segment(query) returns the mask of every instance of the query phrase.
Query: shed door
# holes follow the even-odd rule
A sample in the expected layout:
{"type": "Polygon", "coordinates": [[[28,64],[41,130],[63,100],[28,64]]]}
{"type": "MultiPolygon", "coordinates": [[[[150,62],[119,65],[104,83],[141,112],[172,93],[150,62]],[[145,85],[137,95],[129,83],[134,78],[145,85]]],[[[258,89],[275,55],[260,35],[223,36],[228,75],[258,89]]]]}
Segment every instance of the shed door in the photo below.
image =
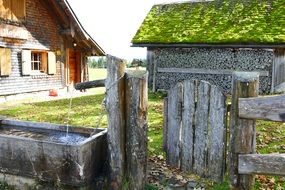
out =
{"type": "Polygon", "coordinates": [[[81,58],[81,53],[82,52],[71,49],[73,50],[69,50],[69,76],[69,84],[74,84],[80,82],[81,76],[81,58]]]}
{"type": "Polygon", "coordinates": [[[274,50],[274,56],[273,67],[273,71],[272,78],[273,76],[272,82],[273,88],[273,92],[276,92],[280,93],[281,92],[285,92],[285,50],[284,48],[282,49],[278,49],[274,50]]]}

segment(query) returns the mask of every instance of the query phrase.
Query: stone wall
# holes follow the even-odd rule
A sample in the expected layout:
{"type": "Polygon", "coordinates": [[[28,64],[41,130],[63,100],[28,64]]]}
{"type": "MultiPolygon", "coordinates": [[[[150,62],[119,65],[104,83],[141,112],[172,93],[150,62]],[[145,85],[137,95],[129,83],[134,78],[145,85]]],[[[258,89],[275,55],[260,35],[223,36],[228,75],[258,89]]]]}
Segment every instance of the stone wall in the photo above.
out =
{"type": "MultiPolygon", "coordinates": [[[[273,50],[249,49],[235,49],[193,48],[158,48],[156,49],[148,49],[148,70],[150,75],[149,78],[149,86],[152,87],[153,85],[154,72],[159,68],[184,68],[207,69],[214,71],[220,70],[245,71],[267,71],[269,75],[260,77],[260,93],[266,93],[270,92],[271,88],[272,63],[273,59],[273,50]]],[[[194,79],[205,80],[222,88],[225,92],[230,93],[231,89],[231,74],[223,74],[225,75],[216,74],[196,73],[196,74],[168,72],[156,72],[155,90],[162,89],[167,90],[173,85],[180,81],[188,79],[194,79]]]]}

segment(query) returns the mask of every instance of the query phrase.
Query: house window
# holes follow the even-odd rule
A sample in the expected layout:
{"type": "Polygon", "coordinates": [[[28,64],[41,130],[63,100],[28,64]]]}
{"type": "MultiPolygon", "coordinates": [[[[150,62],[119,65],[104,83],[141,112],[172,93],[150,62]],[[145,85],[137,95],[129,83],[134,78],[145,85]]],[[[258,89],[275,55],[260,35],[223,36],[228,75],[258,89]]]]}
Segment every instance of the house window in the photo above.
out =
{"type": "Polygon", "coordinates": [[[30,50],[22,50],[22,74],[25,75],[30,75],[47,74],[51,75],[56,74],[56,56],[54,52],[49,51],[45,51],[37,50],[38,51],[30,50]]]}
{"type": "Polygon", "coordinates": [[[32,52],[31,55],[31,67],[32,71],[43,71],[42,68],[42,53],[38,53],[32,52]]]}
{"type": "Polygon", "coordinates": [[[26,16],[26,11],[25,4],[26,0],[0,0],[0,20],[1,18],[5,20],[15,21],[17,22],[24,21],[26,16]]]}

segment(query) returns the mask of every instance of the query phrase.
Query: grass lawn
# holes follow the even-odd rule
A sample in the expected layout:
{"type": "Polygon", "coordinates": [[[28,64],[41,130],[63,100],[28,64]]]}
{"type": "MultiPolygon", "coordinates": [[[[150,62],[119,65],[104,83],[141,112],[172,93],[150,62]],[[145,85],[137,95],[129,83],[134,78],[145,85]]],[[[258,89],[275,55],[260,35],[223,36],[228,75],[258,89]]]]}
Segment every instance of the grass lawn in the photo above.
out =
{"type": "MultiPolygon", "coordinates": [[[[104,88],[100,91],[94,92],[94,95],[74,98],[72,104],[72,110],[70,114],[70,119],[68,122],[69,99],[48,102],[36,103],[20,105],[20,106],[0,111],[0,115],[6,116],[12,118],[24,120],[46,122],[64,124],[68,123],[75,126],[100,127],[106,127],[107,125],[106,111],[102,108],[101,103],[104,97],[104,88]],[[102,116],[104,116],[102,120],[98,122],[102,116]]],[[[164,94],[158,93],[149,93],[148,123],[149,153],[150,156],[160,155],[165,157],[162,148],[163,105],[163,101],[164,94]]],[[[285,124],[276,122],[257,121],[257,149],[258,153],[270,153],[274,152],[285,153],[285,124]]],[[[255,189],[268,189],[285,190],[285,177],[272,177],[258,176],[255,189]]],[[[92,69],[90,72],[90,79],[93,80],[97,78],[104,78],[106,71],[99,69],[92,69]]],[[[228,183],[223,183],[225,184],[212,186],[208,189],[215,189],[217,190],[228,189],[228,183]]],[[[2,186],[0,182],[0,190],[2,186]]],[[[152,190],[156,188],[148,188],[152,190]]]]}

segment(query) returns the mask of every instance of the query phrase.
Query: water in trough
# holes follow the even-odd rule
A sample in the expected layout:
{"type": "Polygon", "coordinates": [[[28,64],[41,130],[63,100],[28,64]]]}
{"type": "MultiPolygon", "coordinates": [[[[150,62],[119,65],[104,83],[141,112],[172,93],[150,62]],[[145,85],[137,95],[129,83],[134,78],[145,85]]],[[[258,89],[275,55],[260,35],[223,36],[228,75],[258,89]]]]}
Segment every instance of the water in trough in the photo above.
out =
{"type": "Polygon", "coordinates": [[[84,141],[85,140],[91,136],[89,134],[75,133],[70,132],[68,133],[64,131],[50,130],[33,129],[29,129],[24,127],[18,127],[6,125],[1,125],[0,132],[0,134],[12,136],[14,136],[26,138],[30,138],[36,140],[52,142],[65,144],[72,145],[77,144],[84,141]]]}

